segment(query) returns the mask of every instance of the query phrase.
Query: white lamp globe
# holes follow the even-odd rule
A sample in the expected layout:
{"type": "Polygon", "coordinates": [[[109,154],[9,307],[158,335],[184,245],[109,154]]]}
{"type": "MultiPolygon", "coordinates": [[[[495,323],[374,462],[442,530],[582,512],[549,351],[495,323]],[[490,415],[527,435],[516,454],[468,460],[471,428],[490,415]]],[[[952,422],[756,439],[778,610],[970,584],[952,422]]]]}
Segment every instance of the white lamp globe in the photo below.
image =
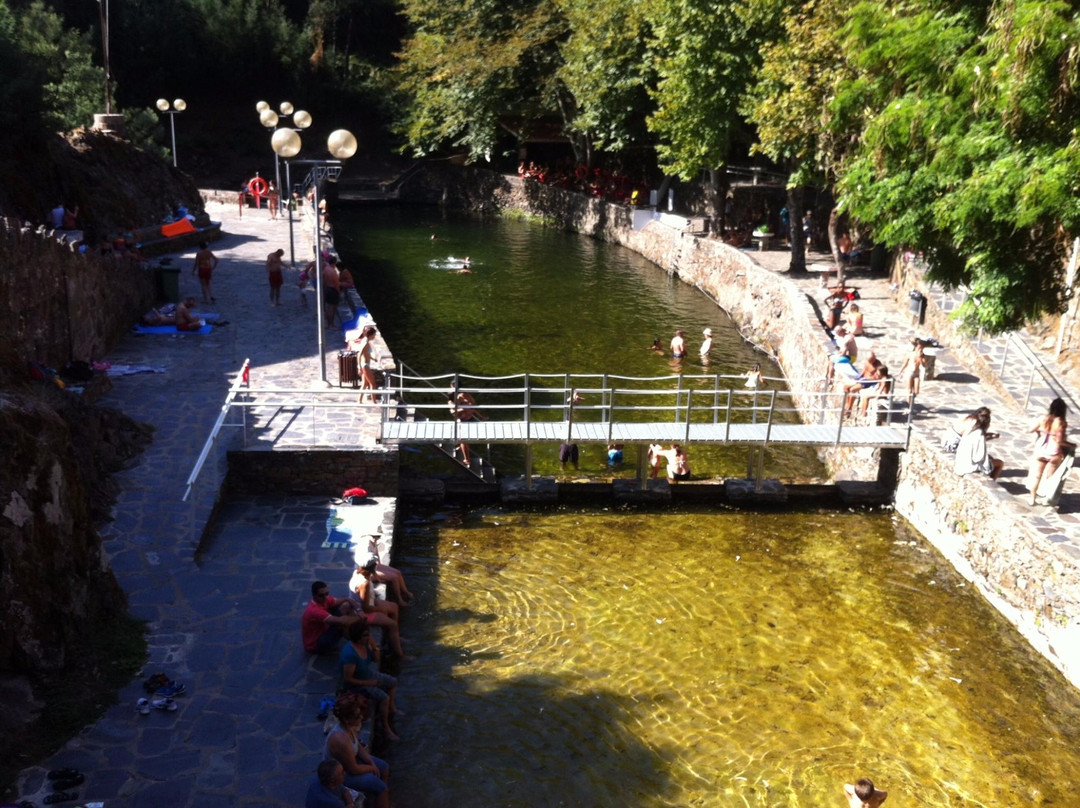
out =
{"type": "Polygon", "coordinates": [[[294,109],[293,105],[287,101],[283,101],[279,106],[279,108],[281,115],[287,116],[292,114],[294,109]]]}
{"type": "Polygon", "coordinates": [[[307,112],[303,110],[298,110],[293,115],[293,122],[297,128],[306,129],[312,124],[312,116],[307,112]]]}
{"type": "Polygon", "coordinates": [[[291,129],[287,128],[283,128],[275,131],[271,139],[271,145],[274,152],[283,158],[288,159],[294,157],[300,152],[302,143],[299,135],[291,129]]]}
{"type": "Polygon", "coordinates": [[[261,114],[265,110],[269,109],[269,104],[264,101],[259,101],[256,105],[256,111],[261,114]]]}
{"type": "Polygon", "coordinates": [[[358,148],[358,143],[354,135],[347,130],[342,129],[332,132],[328,139],[327,143],[328,149],[335,158],[344,160],[353,156],[356,152],[358,148]]]}
{"type": "Polygon", "coordinates": [[[169,103],[165,98],[161,98],[156,101],[156,108],[163,112],[167,111],[169,108],[169,103]]]}
{"type": "Polygon", "coordinates": [[[269,128],[273,128],[278,124],[279,116],[271,109],[267,108],[260,113],[260,121],[263,126],[269,128]]]}
{"type": "Polygon", "coordinates": [[[183,99],[178,98],[173,101],[173,105],[176,110],[181,112],[185,110],[187,105],[183,99]]]}

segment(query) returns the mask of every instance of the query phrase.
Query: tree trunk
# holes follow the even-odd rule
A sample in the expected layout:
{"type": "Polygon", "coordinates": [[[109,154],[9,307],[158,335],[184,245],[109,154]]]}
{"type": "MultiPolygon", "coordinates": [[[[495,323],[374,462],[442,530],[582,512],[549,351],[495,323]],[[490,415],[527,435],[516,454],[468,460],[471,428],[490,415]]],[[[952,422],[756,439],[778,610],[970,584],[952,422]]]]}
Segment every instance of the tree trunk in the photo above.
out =
{"type": "Polygon", "coordinates": [[[708,182],[706,188],[706,195],[712,227],[712,233],[720,237],[724,232],[726,225],[726,203],[729,184],[724,166],[708,169],[708,182]]]}
{"type": "Polygon", "coordinates": [[[793,187],[789,186],[787,190],[787,206],[789,217],[789,224],[788,224],[791,259],[788,272],[798,274],[806,272],[806,261],[805,238],[802,231],[802,215],[804,200],[804,192],[802,186],[793,187]]]}
{"type": "Polygon", "coordinates": [[[837,272],[837,283],[838,285],[844,282],[844,266],[840,259],[838,243],[838,228],[839,218],[837,210],[834,206],[829,215],[827,232],[829,243],[834,265],[837,272]]]}

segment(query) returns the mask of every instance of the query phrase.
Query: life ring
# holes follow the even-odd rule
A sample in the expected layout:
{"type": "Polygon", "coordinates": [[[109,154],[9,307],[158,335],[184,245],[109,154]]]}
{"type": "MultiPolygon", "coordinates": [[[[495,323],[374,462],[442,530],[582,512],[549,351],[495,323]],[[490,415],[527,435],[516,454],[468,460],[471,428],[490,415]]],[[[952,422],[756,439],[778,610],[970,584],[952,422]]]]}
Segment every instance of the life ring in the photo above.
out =
{"type": "Polygon", "coordinates": [[[248,192],[258,197],[266,195],[269,189],[269,186],[266,180],[260,177],[255,177],[249,181],[247,188],[248,192]]]}
{"type": "Polygon", "coordinates": [[[583,180],[587,175],[587,166],[579,164],[576,169],[576,178],[579,180],[583,180]]]}

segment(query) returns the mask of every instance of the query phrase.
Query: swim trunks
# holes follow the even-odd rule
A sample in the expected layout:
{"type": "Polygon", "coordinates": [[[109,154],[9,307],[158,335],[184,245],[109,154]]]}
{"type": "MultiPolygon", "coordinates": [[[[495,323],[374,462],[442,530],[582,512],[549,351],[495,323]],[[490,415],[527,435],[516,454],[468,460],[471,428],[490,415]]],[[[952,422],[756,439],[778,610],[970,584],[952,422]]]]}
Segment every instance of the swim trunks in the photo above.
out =
{"type": "Polygon", "coordinates": [[[328,286],[324,290],[324,301],[329,305],[337,305],[340,301],[340,293],[337,289],[328,286]]]}
{"type": "Polygon", "coordinates": [[[274,271],[269,273],[269,283],[271,287],[279,287],[283,285],[283,274],[279,271],[274,271]]]}

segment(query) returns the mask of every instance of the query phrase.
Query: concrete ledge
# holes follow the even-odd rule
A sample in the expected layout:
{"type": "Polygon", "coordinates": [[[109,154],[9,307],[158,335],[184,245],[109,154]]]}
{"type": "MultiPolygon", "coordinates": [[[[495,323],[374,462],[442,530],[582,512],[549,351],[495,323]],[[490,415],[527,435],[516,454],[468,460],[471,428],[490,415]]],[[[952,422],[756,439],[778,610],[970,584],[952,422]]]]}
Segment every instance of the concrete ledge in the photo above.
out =
{"type": "Polygon", "coordinates": [[[757,481],[750,479],[728,479],[725,484],[725,493],[728,500],[734,503],[767,503],[771,504],[784,503],[788,502],[788,494],[786,486],[778,480],[767,479],[761,482],[761,490],[757,491],[757,481]]]}
{"type": "Polygon", "coordinates": [[[652,479],[647,481],[646,487],[642,488],[640,481],[635,479],[629,480],[620,479],[613,482],[613,494],[616,502],[625,503],[667,503],[671,501],[671,488],[666,479],[652,479]]]}
{"type": "Polygon", "coordinates": [[[876,482],[860,481],[837,481],[836,486],[842,504],[850,506],[862,506],[891,505],[893,500],[893,490],[889,487],[876,482]]]}
{"type": "Polygon", "coordinates": [[[531,488],[526,487],[526,480],[518,478],[502,480],[500,487],[500,494],[503,502],[509,504],[532,503],[554,503],[558,501],[559,495],[559,486],[554,479],[534,477],[531,483],[531,488]]]}
{"type": "Polygon", "coordinates": [[[444,502],[446,497],[446,487],[442,480],[422,478],[411,478],[399,480],[398,497],[405,501],[429,504],[440,504],[444,502]]]}

